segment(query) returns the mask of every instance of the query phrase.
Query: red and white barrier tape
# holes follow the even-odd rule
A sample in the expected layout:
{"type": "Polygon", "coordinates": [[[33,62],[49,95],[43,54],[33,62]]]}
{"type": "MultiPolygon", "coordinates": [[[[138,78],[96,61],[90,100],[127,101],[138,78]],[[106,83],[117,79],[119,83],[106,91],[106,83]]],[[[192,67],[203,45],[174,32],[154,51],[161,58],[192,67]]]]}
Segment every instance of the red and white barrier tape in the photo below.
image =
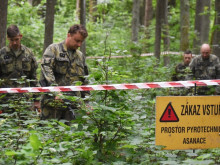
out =
{"type": "Polygon", "coordinates": [[[216,86],[220,85],[220,79],[216,79],[218,80],[204,80],[186,81],[182,81],[162,82],[158,82],[140,83],[122,84],[102,85],[95,85],[75,86],[63,86],[43,87],[34,87],[14,88],[0,88],[0,93],[30,93],[49,92],[58,92],[77,91],[83,91],[102,90],[116,90],[135,89],[141,89],[160,88],[179,87],[192,87],[196,85],[197,86],[216,86]]]}

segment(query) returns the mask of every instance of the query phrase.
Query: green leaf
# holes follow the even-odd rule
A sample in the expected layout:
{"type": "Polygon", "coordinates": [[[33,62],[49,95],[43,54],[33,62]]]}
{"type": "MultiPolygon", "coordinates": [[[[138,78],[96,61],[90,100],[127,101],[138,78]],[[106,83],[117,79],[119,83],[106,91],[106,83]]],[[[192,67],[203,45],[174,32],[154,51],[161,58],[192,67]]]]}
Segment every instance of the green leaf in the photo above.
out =
{"type": "Polygon", "coordinates": [[[131,148],[133,149],[138,148],[134,145],[124,145],[120,148],[131,148]]]}
{"type": "Polygon", "coordinates": [[[107,110],[113,112],[115,112],[117,109],[113,107],[106,106],[102,105],[99,106],[104,110],[107,110]]]}
{"type": "Polygon", "coordinates": [[[29,138],[30,142],[31,145],[34,150],[40,150],[38,149],[42,146],[41,142],[36,134],[31,134],[29,138]]]}
{"type": "Polygon", "coordinates": [[[10,156],[18,155],[17,154],[17,152],[13,151],[7,151],[6,150],[5,155],[10,156]]]}
{"type": "Polygon", "coordinates": [[[160,163],[163,165],[176,165],[178,163],[175,161],[168,160],[166,161],[161,161],[160,163]]]}
{"type": "Polygon", "coordinates": [[[143,139],[139,137],[135,137],[131,142],[131,144],[135,145],[139,144],[143,142],[143,139]]]}
{"type": "Polygon", "coordinates": [[[67,125],[62,122],[58,121],[57,121],[59,125],[63,127],[67,130],[70,130],[70,126],[67,125]]]}
{"type": "Polygon", "coordinates": [[[212,157],[212,154],[205,154],[198,156],[197,159],[201,159],[202,160],[207,159],[212,157]]]}
{"type": "Polygon", "coordinates": [[[96,134],[98,133],[98,128],[97,128],[93,130],[93,133],[96,134]]]}

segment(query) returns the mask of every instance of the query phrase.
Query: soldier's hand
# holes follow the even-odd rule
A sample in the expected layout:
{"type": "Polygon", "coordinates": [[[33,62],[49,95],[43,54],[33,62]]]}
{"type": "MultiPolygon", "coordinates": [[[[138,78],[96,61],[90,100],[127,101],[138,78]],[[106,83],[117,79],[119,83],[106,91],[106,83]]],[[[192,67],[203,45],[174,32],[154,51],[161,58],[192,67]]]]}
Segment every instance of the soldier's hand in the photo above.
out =
{"type": "Polygon", "coordinates": [[[36,112],[39,113],[41,112],[41,106],[40,101],[34,101],[34,110],[38,111],[36,112]]]}
{"type": "Polygon", "coordinates": [[[61,102],[65,102],[63,100],[64,97],[62,93],[58,93],[55,97],[55,100],[57,100],[61,102]]]}
{"type": "Polygon", "coordinates": [[[86,103],[86,107],[88,111],[85,113],[88,115],[90,115],[94,109],[93,108],[91,105],[87,104],[86,103]]]}

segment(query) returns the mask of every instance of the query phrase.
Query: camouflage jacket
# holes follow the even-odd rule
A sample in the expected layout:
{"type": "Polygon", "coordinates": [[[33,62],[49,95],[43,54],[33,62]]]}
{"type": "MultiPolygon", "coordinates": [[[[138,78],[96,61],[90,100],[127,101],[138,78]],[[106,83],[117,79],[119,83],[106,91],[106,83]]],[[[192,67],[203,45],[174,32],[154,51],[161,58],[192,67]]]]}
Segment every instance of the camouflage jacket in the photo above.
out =
{"type": "Polygon", "coordinates": [[[205,80],[216,79],[220,79],[220,65],[219,58],[216,56],[211,54],[208,60],[203,60],[202,56],[200,55],[194,58],[190,64],[190,68],[192,71],[194,78],[198,80],[205,80]]]}
{"type": "Polygon", "coordinates": [[[31,50],[25,46],[21,44],[21,50],[17,56],[15,54],[8,46],[4,47],[0,50],[0,87],[20,87],[37,86],[37,75],[36,77],[37,64],[36,60],[31,50]]]}
{"type": "Polygon", "coordinates": [[[189,66],[187,66],[183,63],[179,63],[176,67],[175,69],[175,73],[172,77],[172,81],[180,81],[189,80],[191,77],[191,72],[189,66]]]}
{"type": "Polygon", "coordinates": [[[81,82],[82,86],[88,84],[87,80],[85,79],[85,75],[88,75],[88,71],[87,66],[85,62],[85,56],[78,50],[72,51],[68,51],[64,41],[60,43],[56,44],[52,44],[45,50],[42,61],[41,68],[41,75],[40,82],[41,86],[52,86],[50,85],[67,86],[74,85],[78,82],[81,82]]]}

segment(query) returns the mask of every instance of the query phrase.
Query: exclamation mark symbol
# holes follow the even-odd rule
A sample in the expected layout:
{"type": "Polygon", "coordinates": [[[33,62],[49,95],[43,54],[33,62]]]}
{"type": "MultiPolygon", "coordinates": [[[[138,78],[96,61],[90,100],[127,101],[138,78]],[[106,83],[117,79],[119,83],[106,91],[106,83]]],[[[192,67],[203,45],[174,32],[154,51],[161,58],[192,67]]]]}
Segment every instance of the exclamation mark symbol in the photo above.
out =
{"type": "Polygon", "coordinates": [[[171,115],[171,109],[169,107],[168,112],[168,116],[170,119],[171,115]]]}

